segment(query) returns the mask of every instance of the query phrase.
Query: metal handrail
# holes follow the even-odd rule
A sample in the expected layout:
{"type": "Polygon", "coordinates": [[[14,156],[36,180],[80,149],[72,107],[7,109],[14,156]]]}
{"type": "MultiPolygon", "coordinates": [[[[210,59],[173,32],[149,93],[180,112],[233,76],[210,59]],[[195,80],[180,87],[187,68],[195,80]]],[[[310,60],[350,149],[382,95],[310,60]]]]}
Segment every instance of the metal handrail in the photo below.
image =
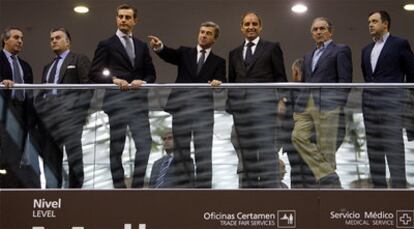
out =
{"type": "MultiPolygon", "coordinates": [[[[414,83],[224,83],[219,86],[214,88],[414,88],[414,83]]],[[[118,89],[118,87],[114,84],[14,84],[13,89],[118,89]]],[[[141,87],[147,89],[154,88],[212,88],[209,84],[205,83],[168,83],[162,84],[157,83],[153,84],[145,84],[141,87]]],[[[5,89],[5,85],[0,85],[0,89],[5,89]]]]}

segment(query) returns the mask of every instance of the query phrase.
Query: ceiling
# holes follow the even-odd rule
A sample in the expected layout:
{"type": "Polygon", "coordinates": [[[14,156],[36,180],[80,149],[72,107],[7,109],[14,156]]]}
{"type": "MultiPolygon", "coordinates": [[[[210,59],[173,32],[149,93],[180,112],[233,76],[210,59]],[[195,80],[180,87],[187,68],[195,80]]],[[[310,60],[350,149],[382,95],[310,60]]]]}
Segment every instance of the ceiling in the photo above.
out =
{"type": "MultiPolygon", "coordinates": [[[[407,12],[402,9],[403,4],[412,0],[300,0],[308,5],[309,11],[301,16],[293,13],[289,10],[296,0],[158,0],[123,1],[113,0],[86,0],[82,1],[68,0],[0,0],[0,29],[13,25],[23,28],[25,39],[24,50],[21,55],[33,66],[35,77],[35,83],[40,81],[42,69],[52,58],[52,53],[49,46],[49,30],[54,27],[63,26],[71,31],[72,39],[72,50],[86,54],[91,58],[99,41],[111,36],[116,31],[115,20],[115,10],[117,5],[125,2],[137,6],[140,22],[133,33],[146,42],[147,35],[157,35],[168,45],[173,47],[184,46],[195,46],[198,28],[201,22],[211,20],[221,25],[221,36],[213,49],[215,53],[226,58],[229,51],[242,43],[243,39],[239,26],[240,16],[247,11],[255,11],[262,17],[264,27],[262,37],[268,40],[280,42],[284,55],[287,72],[290,76],[290,65],[294,59],[302,56],[312,49],[313,44],[309,31],[310,24],[313,18],[323,16],[330,18],[334,24],[334,41],[347,44],[352,48],[354,67],[354,82],[362,82],[360,67],[360,49],[370,41],[367,29],[367,16],[369,12],[379,9],[386,9],[392,16],[392,33],[408,39],[414,45],[414,12],[407,12]],[[71,10],[77,2],[85,2],[90,8],[90,13],[86,15],[78,15],[71,10]]],[[[153,56],[158,75],[157,83],[175,82],[176,68],[153,56]]]]}

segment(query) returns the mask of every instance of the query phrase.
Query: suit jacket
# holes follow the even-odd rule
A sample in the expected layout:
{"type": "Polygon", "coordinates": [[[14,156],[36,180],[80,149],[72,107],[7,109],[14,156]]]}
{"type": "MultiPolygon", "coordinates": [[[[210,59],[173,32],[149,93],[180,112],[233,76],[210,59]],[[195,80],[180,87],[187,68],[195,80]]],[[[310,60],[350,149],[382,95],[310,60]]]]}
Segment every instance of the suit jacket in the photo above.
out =
{"type": "MultiPolygon", "coordinates": [[[[90,81],[88,75],[90,68],[91,63],[87,56],[80,54],[74,53],[70,51],[67,55],[61,66],[58,84],[76,84],[89,83],[90,81]]],[[[47,83],[46,79],[48,71],[54,61],[52,61],[44,67],[43,72],[42,79],[42,83],[47,83]]]]}
{"type": "MultiPolygon", "coordinates": [[[[11,103],[12,99],[12,90],[0,90],[1,99],[3,100],[1,110],[2,114],[1,117],[6,117],[7,112],[11,111],[15,116],[14,116],[17,120],[23,129],[23,132],[26,133],[30,128],[34,127],[35,123],[34,115],[33,100],[31,91],[25,90],[25,99],[22,104],[23,114],[27,114],[25,115],[17,114],[16,111],[15,106],[11,103]]],[[[0,82],[6,79],[13,80],[13,76],[12,69],[5,53],[1,49],[0,54],[0,82]]],[[[33,75],[32,70],[30,65],[19,57],[18,58],[21,66],[23,70],[23,78],[25,84],[33,84],[33,75]]],[[[1,123],[5,125],[6,120],[2,119],[1,123]]]]}
{"type": "MultiPolygon", "coordinates": [[[[158,188],[190,188],[192,184],[188,179],[186,176],[182,176],[181,171],[183,170],[179,169],[179,165],[180,166],[174,158],[173,159],[169,167],[168,168],[167,173],[164,178],[164,183],[158,188]]],[[[150,177],[149,186],[151,188],[155,188],[157,178],[158,178],[161,168],[162,165],[167,156],[164,156],[159,159],[155,161],[152,168],[150,177]]]]}
{"type": "MultiPolygon", "coordinates": [[[[30,133],[34,134],[35,118],[35,111],[33,105],[33,100],[31,91],[25,89],[25,99],[21,105],[14,105],[11,90],[0,90],[1,109],[0,130],[0,169],[7,168],[7,175],[0,176],[0,187],[39,187],[40,185],[37,175],[29,168],[20,166],[25,145],[27,134],[30,133]],[[6,127],[6,122],[9,126],[14,126],[13,133],[11,134],[6,127]],[[7,123],[12,120],[10,114],[18,122],[14,123],[7,123]],[[16,136],[18,137],[17,142],[16,141],[16,136]]],[[[0,82],[6,79],[13,80],[13,76],[12,69],[5,53],[0,49],[0,82]]],[[[23,71],[24,84],[33,84],[33,74],[30,65],[19,57],[19,61],[23,71]]]]}
{"type": "MultiPolygon", "coordinates": [[[[115,35],[100,42],[96,50],[89,75],[91,80],[98,83],[112,83],[112,76],[115,76],[128,82],[138,79],[151,83],[155,82],[156,78],[155,69],[149,51],[148,46],[143,42],[134,37],[133,38],[135,53],[135,61],[133,66],[123,45],[118,37],[115,35]],[[104,69],[109,69],[111,76],[107,77],[102,74],[104,69]]],[[[120,109],[128,109],[135,104],[134,108],[147,110],[147,94],[146,90],[141,90],[130,92],[123,92],[111,90],[107,90],[104,100],[103,108],[105,112],[110,113],[120,109]]]]}
{"type": "Polygon", "coordinates": [[[366,46],[362,51],[362,55],[361,66],[364,78],[366,82],[379,83],[393,83],[414,82],[414,57],[409,43],[407,40],[391,35],[390,35],[386,41],[378,59],[374,73],[372,70],[370,56],[375,43],[373,42],[366,46]]]}
{"type": "MultiPolygon", "coordinates": [[[[40,91],[35,99],[35,104],[39,118],[38,125],[41,141],[39,141],[42,149],[42,156],[45,163],[58,180],[58,187],[61,186],[63,150],[63,144],[67,147],[70,143],[74,145],[80,140],[83,127],[86,121],[91,99],[93,94],[92,90],[76,90],[72,89],[68,90],[64,89],[55,91],[49,89],[40,91]]],[[[70,51],[61,65],[58,78],[58,84],[75,84],[90,83],[88,75],[91,62],[85,55],[74,53],[70,51]]],[[[47,74],[54,61],[54,60],[43,67],[42,83],[47,83],[47,74]]],[[[72,158],[73,150],[67,150],[69,159],[72,158]]]]}
{"type": "MultiPolygon", "coordinates": [[[[249,65],[245,65],[243,58],[243,50],[244,44],[231,51],[229,55],[229,83],[254,83],[277,82],[287,82],[282,51],[278,43],[271,42],[260,39],[255,50],[252,60],[249,65]]],[[[279,97],[276,90],[260,89],[247,90],[245,89],[231,89],[229,91],[227,109],[230,113],[234,109],[242,108],[243,104],[239,101],[244,101],[248,103],[255,102],[259,102],[265,100],[268,102],[272,101],[275,103],[279,97]]]]}
{"type": "MultiPolygon", "coordinates": [[[[13,76],[12,67],[11,67],[6,55],[3,51],[4,50],[0,50],[0,82],[6,79],[11,80],[13,80],[13,76]]],[[[18,58],[18,59],[23,70],[23,75],[24,83],[27,84],[32,84],[33,82],[33,75],[31,66],[26,62],[19,57],[18,58]]],[[[9,98],[11,94],[11,91],[7,91],[7,93],[3,93],[9,98]]],[[[26,92],[26,98],[30,98],[30,94],[28,97],[27,95],[31,93],[26,92]]]]}
{"type": "Polygon", "coordinates": [[[94,82],[103,83],[112,83],[112,78],[103,76],[102,73],[104,69],[108,69],[111,73],[111,76],[115,76],[121,79],[128,81],[129,83],[136,79],[144,80],[148,83],[154,83],[156,78],[155,70],[149,51],[148,46],[143,42],[134,37],[133,39],[135,51],[135,62],[133,66],[124,47],[118,37],[115,35],[108,39],[100,42],[95,52],[90,73],[90,77],[94,82]]]}
{"type": "MultiPolygon", "coordinates": [[[[373,73],[370,58],[370,56],[375,43],[373,42],[367,45],[362,51],[361,67],[365,81],[369,83],[393,83],[414,82],[414,56],[412,50],[408,41],[397,36],[389,35],[379,56],[375,70],[373,73]]],[[[398,89],[364,89],[363,96],[363,103],[365,107],[370,107],[377,108],[389,114],[396,114],[399,116],[404,112],[403,108],[404,102],[407,102],[407,95],[406,90],[398,89]]],[[[414,125],[414,119],[409,117],[405,124],[408,133],[413,133],[414,125]]]]}
{"type": "MultiPolygon", "coordinates": [[[[219,80],[226,83],[225,72],[225,60],[211,52],[210,52],[201,69],[199,74],[197,74],[197,49],[195,48],[181,47],[177,49],[173,49],[165,46],[162,51],[158,52],[159,57],[165,61],[172,64],[177,65],[178,69],[177,77],[175,83],[207,83],[212,80],[219,80]]],[[[206,110],[213,112],[214,108],[213,91],[209,89],[196,90],[192,89],[173,89],[169,97],[165,110],[170,113],[174,113],[181,110],[197,107],[202,107],[204,111],[206,110]]]]}
{"type": "MultiPolygon", "coordinates": [[[[88,75],[90,69],[91,63],[87,56],[80,54],[69,52],[63,62],[60,69],[59,75],[59,79],[58,84],[83,84],[90,83],[88,75]]],[[[58,94],[61,98],[61,102],[65,105],[64,107],[71,109],[84,108],[80,110],[87,110],[92,96],[92,91],[76,90],[60,90],[58,94]]],[[[54,61],[53,61],[43,67],[42,83],[47,83],[47,75],[50,68],[54,61]]],[[[50,92],[50,90],[45,90],[39,93],[36,100],[41,100],[46,92],[50,92]]]]}
{"type": "MultiPolygon", "coordinates": [[[[331,42],[326,48],[320,57],[315,67],[314,71],[312,71],[312,59],[315,49],[311,52],[307,53],[304,57],[303,82],[310,83],[352,83],[352,57],[351,50],[348,46],[331,42]]],[[[296,101],[295,112],[302,112],[305,110],[310,94],[312,94],[315,105],[323,111],[328,111],[336,108],[345,106],[347,101],[349,89],[328,89],[325,88],[321,89],[302,89],[296,101]]]]}

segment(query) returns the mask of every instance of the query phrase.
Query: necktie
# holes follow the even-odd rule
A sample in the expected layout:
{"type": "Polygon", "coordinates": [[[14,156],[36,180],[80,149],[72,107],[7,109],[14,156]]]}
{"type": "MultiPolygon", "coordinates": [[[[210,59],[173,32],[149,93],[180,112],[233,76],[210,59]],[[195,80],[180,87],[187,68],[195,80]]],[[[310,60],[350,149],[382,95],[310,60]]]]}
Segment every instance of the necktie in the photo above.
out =
{"type": "Polygon", "coordinates": [[[245,62],[246,64],[250,64],[251,60],[252,62],[253,57],[252,48],[255,44],[253,42],[249,42],[247,45],[247,48],[245,58],[245,62]]]}
{"type": "Polygon", "coordinates": [[[133,67],[134,67],[135,57],[134,49],[133,48],[132,43],[128,36],[123,36],[123,37],[125,41],[125,48],[128,56],[133,67]]]}
{"type": "Polygon", "coordinates": [[[168,169],[173,158],[171,157],[173,156],[166,156],[160,168],[160,171],[155,183],[155,188],[159,188],[165,181],[165,177],[167,173],[168,169]]]}
{"type": "Polygon", "coordinates": [[[48,83],[54,83],[55,81],[55,77],[57,69],[57,67],[58,63],[61,58],[60,56],[57,56],[54,60],[52,68],[49,74],[48,83]]]}
{"type": "MultiPolygon", "coordinates": [[[[16,56],[14,55],[12,56],[13,72],[13,81],[16,83],[20,84],[24,83],[24,82],[16,56]]],[[[24,100],[24,90],[14,90],[14,96],[17,100],[22,101],[24,100]]]]}
{"type": "Polygon", "coordinates": [[[312,73],[315,70],[316,66],[316,65],[318,62],[318,61],[320,58],[324,50],[325,46],[322,45],[322,46],[316,49],[312,60],[312,73]]]}
{"type": "Polygon", "coordinates": [[[206,50],[204,49],[200,50],[200,52],[201,54],[199,60],[198,58],[197,69],[197,75],[199,74],[204,63],[205,59],[206,50]]]}

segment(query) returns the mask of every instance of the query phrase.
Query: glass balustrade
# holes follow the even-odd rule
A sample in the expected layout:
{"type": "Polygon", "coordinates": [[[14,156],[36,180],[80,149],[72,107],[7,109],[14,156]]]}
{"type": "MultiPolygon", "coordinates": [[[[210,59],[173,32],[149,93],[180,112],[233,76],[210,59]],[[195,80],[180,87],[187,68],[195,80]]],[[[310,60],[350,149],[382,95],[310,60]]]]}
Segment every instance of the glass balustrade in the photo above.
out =
{"type": "Polygon", "coordinates": [[[185,85],[181,84],[161,84],[147,85],[139,90],[121,91],[110,85],[69,85],[65,86],[21,85],[12,90],[0,87],[1,151],[0,179],[2,188],[72,188],[95,189],[134,188],[202,188],[223,189],[256,188],[340,188],[344,189],[377,188],[403,188],[406,178],[406,189],[414,188],[414,111],[414,97],[409,85],[377,84],[316,85],[314,84],[256,84],[249,85],[225,84],[213,89],[204,84],[185,85]],[[17,90],[25,90],[25,101],[19,101],[15,96],[17,90]],[[166,157],[172,151],[173,159],[166,157]]]}

